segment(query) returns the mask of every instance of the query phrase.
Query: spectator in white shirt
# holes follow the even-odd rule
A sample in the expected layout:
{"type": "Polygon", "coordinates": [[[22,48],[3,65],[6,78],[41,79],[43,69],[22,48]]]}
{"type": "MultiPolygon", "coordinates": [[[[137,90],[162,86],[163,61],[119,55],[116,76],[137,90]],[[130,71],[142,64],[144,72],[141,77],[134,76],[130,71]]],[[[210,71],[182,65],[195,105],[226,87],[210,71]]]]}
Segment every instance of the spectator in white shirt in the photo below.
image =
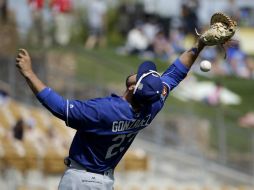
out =
{"type": "Polygon", "coordinates": [[[93,49],[97,44],[101,47],[105,46],[106,41],[105,36],[106,18],[106,14],[107,8],[105,2],[102,0],[95,0],[91,2],[91,3],[88,7],[87,13],[88,18],[89,30],[89,35],[85,43],[85,48],[88,49],[93,49]]]}

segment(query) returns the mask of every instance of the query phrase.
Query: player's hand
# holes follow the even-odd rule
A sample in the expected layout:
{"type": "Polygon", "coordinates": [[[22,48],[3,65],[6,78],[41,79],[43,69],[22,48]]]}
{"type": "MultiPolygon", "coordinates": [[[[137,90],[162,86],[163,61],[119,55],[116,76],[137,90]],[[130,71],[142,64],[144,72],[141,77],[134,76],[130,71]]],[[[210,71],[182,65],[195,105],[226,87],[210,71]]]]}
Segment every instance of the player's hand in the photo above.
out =
{"type": "Polygon", "coordinates": [[[31,60],[29,53],[28,54],[27,50],[23,49],[19,49],[18,56],[17,54],[16,61],[16,66],[19,70],[22,75],[26,77],[33,73],[32,67],[31,60]]]}

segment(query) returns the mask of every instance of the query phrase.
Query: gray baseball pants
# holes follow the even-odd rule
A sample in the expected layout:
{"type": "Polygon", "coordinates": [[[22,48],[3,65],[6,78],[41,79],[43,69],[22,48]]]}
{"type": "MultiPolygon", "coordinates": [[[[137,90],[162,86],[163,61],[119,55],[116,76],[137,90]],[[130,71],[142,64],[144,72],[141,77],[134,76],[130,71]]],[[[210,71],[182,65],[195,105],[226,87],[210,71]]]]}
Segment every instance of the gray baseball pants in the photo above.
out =
{"type": "Polygon", "coordinates": [[[104,174],[99,174],[88,172],[86,170],[73,166],[69,167],[68,167],[63,175],[59,184],[58,190],[113,190],[114,179],[112,171],[106,172],[104,174]]]}

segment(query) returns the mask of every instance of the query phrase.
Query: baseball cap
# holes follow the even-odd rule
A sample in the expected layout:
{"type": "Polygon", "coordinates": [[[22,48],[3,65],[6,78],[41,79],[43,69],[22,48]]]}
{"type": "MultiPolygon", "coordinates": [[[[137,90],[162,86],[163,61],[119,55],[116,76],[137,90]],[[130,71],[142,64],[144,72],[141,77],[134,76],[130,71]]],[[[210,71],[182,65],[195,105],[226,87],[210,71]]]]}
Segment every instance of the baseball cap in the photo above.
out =
{"type": "Polygon", "coordinates": [[[152,103],[160,99],[162,92],[163,88],[163,84],[160,75],[157,71],[156,65],[151,61],[144,61],[139,67],[137,73],[136,83],[133,94],[134,94],[134,98],[139,102],[143,104],[146,103],[152,103]]]}

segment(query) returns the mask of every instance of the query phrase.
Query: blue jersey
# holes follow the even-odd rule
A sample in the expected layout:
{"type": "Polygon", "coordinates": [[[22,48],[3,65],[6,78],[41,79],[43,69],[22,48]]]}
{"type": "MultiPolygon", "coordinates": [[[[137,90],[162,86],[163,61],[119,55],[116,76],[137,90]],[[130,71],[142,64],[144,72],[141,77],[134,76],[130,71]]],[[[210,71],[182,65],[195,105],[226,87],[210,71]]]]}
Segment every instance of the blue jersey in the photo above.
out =
{"type": "Polygon", "coordinates": [[[108,97],[93,99],[84,101],[74,100],[66,100],[49,88],[46,88],[40,92],[37,96],[44,106],[48,108],[54,115],[65,121],[67,126],[76,129],[76,133],[73,140],[69,153],[70,158],[71,158],[91,171],[100,172],[106,171],[110,169],[114,169],[129,147],[140,130],[148,126],[162,108],[167,97],[170,91],[180,83],[189,71],[178,59],[162,74],[161,79],[168,89],[168,93],[161,96],[160,100],[141,108],[140,112],[135,112],[130,104],[121,97],[114,94],[108,97]]]}

